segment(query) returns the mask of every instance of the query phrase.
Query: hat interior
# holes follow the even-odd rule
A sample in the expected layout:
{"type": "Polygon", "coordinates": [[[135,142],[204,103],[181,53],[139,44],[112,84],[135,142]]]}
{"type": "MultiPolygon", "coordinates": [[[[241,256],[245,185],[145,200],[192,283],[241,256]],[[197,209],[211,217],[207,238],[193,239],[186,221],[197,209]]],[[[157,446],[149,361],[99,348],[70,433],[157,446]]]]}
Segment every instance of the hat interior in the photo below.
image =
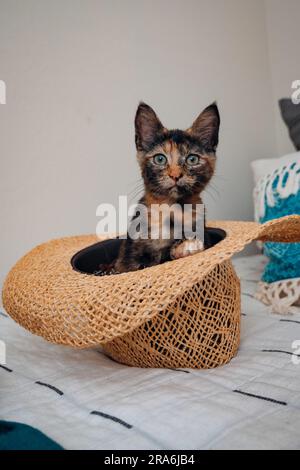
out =
{"type": "MultiPolygon", "coordinates": [[[[74,270],[86,274],[101,275],[106,274],[99,267],[105,265],[107,266],[112,265],[115,259],[117,258],[122,241],[122,239],[114,238],[98,242],[83,249],[73,255],[71,260],[71,264],[74,270]]],[[[226,237],[226,233],[224,230],[217,228],[205,228],[205,248],[208,249],[212,247],[221,241],[226,237]]]]}

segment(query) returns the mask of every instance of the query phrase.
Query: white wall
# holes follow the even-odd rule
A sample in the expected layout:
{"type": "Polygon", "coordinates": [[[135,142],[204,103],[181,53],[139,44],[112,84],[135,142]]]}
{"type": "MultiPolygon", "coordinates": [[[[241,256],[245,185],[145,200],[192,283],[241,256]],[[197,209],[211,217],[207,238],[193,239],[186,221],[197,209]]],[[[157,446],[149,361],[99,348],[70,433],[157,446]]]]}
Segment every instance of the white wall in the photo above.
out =
{"type": "Polygon", "coordinates": [[[275,117],[277,150],[278,156],[291,152],[295,150],[289,137],[287,129],[280,115],[278,104],[279,99],[285,97],[290,97],[292,92],[291,85],[294,80],[300,80],[300,0],[265,0],[267,25],[269,57],[272,83],[273,102],[275,117]]]}
{"type": "Polygon", "coordinates": [[[54,237],[95,231],[96,222],[95,209],[100,202],[116,202],[119,194],[127,194],[134,189],[138,174],[134,146],[133,119],[138,100],[144,100],[155,108],[167,127],[187,127],[201,110],[213,100],[218,99],[222,121],[217,174],[213,183],[218,192],[211,189],[206,199],[209,218],[252,219],[252,177],[249,164],[252,159],[273,156],[275,149],[275,134],[266,33],[264,0],[25,0],[0,0],[0,77],[7,83],[7,105],[0,105],[0,178],[1,222],[0,241],[2,277],[19,257],[36,244],[54,237]]]}

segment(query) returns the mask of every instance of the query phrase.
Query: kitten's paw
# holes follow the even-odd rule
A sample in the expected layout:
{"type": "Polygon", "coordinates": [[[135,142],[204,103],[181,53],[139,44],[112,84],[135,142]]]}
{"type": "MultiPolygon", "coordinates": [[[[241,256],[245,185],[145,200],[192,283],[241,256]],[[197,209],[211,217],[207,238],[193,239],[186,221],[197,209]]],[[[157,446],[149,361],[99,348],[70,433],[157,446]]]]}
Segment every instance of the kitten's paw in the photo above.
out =
{"type": "Polygon", "coordinates": [[[171,259],[177,259],[185,257],[190,255],[204,250],[204,244],[201,240],[195,239],[197,240],[185,240],[182,242],[178,244],[173,245],[173,246],[170,253],[171,259]]]}

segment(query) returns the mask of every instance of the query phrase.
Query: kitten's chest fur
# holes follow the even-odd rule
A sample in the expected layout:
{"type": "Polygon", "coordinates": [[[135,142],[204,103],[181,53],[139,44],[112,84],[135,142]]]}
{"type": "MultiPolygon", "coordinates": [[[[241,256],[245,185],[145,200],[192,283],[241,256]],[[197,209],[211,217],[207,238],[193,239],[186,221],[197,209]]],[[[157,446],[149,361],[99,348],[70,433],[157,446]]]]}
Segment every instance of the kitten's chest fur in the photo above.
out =
{"type": "Polygon", "coordinates": [[[172,212],[172,208],[176,202],[169,198],[166,200],[155,198],[151,195],[146,194],[139,202],[146,210],[148,217],[147,238],[138,238],[133,240],[129,237],[123,241],[118,258],[115,265],[115,269],[119,272],[136,270],[156,265],[172,259],[171,253],[172,247],[182,241],[183,235],[178,236],[175,227],[176,223],[182,228],[184,209],[184,204],[189,204],[193,209],[191,213],[191,226],[194,230],[197,216],[196,209],[197,204],[203,204],[199,195],[187,199],[182,201],[176,201],[179,211],[172,212]],[[161,209],[163,206],[166,210],[169,206],[170,211],[161,209]]]}

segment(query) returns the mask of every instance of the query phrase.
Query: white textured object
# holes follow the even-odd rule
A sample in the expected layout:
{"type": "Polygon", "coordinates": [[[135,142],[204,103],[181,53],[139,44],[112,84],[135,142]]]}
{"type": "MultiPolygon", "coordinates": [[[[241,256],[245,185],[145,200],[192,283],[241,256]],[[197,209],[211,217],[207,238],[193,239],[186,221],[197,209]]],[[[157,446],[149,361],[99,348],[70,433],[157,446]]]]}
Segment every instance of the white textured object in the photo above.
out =
{"type": "MultiPolygon", "coordinates": [[[[252,163],[255,185],[253,193],[255,212],[255,220],[261,222],[265,215],[266,206],[271,208],[276,206],[276,198],[285,199],[292,195],[296,195],[300,188],[300,152],[296,152],[279,158],[264,160],[257,160],[252,163]]],[[[266,304],[271,306],[273,313],[284,314],[291,313],[295,311],[299,311],[296,306],[300,303],[300,278],[294,278],[292,279],[286,279],[271,283],[259,282],[256,298],[266,304]]],[[[260,249],[262,246],[261,242],[258,242],[260,249]]]]}
{"type": "Polygon", "coordinates": [[[267,164],[268,160],[258,160],[252,163],[255,183],[254,193],[253,193],[255,209],[255,220],[260,221],[265,216],[265,206],[274,207],[276,202],[275,197],[278,195],[281,199],[285,199],[299,191],[300,185],[300,152],[292,154],[278,159],[273,159],[267,164]],[[278,178],[275,191],[273,187],[274,181],[278,178]]]}
{"type": "Polygon", "coordinates": [[[299,312],[300,300],[300,278],[294,278],[279,281],[271,283],[261,282],[259,283],[257,292],[255,295],[256,298],[261,301],[267,305],[271,305],[273,313],[282,314],[286,314],[295,313],[299,312]]]}
{"type": "Polygon", "coordinates": [[[283,157],[264,159],[258,159],[251,162],[251,166],[253,171],[254,181],[256,185],[259,179],[267,174],[271,173],[277,168],[284,165],[288,165],[297,160],[300,160],[300,151],[292,153],[282,156],[283,157]]]}

